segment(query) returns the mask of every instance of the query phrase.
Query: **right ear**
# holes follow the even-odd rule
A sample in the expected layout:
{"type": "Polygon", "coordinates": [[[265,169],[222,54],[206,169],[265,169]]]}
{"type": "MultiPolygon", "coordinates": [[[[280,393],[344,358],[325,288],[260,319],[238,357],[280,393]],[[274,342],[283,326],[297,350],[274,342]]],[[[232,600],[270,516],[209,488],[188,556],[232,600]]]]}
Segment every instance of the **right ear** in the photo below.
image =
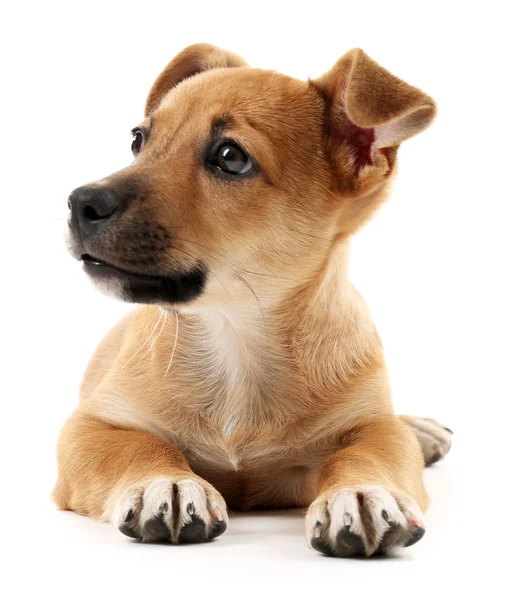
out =
{"type": "Polygon", "coordinates": [[[184,80],[202,72],[219,68],[232,68],[248,66],[244,59],[231,52],[221,49],[209,44],[194,44],[184,49],[169,63],[155,81],[147,97],[145,108],[145,117],[149,116],[157,109],[165,95],[174,87],[184,80]]]}

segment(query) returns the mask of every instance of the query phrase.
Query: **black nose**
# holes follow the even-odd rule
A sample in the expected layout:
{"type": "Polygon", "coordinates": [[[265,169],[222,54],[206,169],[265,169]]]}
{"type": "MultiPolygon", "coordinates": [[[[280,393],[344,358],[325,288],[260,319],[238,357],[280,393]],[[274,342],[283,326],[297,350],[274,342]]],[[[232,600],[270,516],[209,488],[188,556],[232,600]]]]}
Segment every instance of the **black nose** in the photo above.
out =
{"type": "Polygon", "coordinates": [[[115,214],[120,212],[121,204],[121,198],[115,191],[110,188],[99,186],[83,186],[73,191],[69,197],[68,205],[71,211],[71,222],[79,227],[82,236],[87,236],[97,232],[99,228],[115,214]]]}

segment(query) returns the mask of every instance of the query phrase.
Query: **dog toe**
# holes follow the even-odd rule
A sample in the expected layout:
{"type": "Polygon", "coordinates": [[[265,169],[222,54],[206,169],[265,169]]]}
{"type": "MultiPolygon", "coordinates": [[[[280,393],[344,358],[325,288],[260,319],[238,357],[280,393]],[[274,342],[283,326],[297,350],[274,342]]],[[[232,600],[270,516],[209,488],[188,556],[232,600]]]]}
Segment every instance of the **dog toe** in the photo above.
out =
{"type": "Polygon", "coordinates": [[[186,523],[180,530],[178,538],[178,543],[183,544],[201,543],[207,541],[206,528],[205,522],[199,516],[193,516],[190,522],[186,523]]]}
{"type": "Polygon", "coordinates": [[[311,547],[323,554],[340,557],[366,557],[384,554],[397,547],[408,546],[418,542],[424,534],[423,520],[420,509],[414,500],[404,495],[394,495],[380,486],[363,486],[356,489],[342,489],[330,491],[321,496],[310,506],[306,521],[308,539],[311,547]]]}

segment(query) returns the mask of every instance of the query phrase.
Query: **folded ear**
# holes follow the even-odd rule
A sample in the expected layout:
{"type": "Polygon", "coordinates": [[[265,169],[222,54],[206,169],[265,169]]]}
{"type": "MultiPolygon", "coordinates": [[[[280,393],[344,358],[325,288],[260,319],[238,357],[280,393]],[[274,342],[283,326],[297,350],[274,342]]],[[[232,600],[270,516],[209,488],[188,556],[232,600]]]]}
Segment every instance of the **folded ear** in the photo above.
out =
{"type": "Polygon", "coordinates": [[[430,124],[436,112],[435,103],[430,97],[391,74],[372,60],[360,49],[353,49],[341,58],[330,71],[313,83],[319,89],[327,104],[328,153],[337,175],[340,191],[351,197],[361,197],[380,187],[392,172],[395,162],[397,149],[401,142],[420,132],[430,124]]]}
{"type": "Polygon", "coordinates": [[[199,73],[216,68],[230,68],[248,66],[243,59],[231,52],[221,49],[209,44],[195,44],[184,49],[169,63],[155,81],[147,97],[145,108],[145,116],[149,115],[156,110],[166,93],[182,81],[199,73]]]}

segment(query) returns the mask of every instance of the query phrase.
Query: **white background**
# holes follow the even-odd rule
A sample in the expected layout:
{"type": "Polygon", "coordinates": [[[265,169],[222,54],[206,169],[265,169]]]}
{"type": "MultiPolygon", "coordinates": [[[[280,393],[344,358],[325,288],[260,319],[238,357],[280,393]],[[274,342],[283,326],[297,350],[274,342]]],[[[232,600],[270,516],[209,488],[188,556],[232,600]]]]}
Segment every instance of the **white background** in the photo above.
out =
{"type": "Polygon", "coordinates": [[[89,2],[19,2],[2,4],[1,25],[1,297],[1,525],[7,557],[2,564],[4,597],[103,598],[177,597],[240,598],[264,595],[269,598],[368,597],[391,598],[504,597],[508,592],[505,575],[508,547],[508,426],[509,302],[508,77],[510,58],[504,2],[250,2],[89,2]],[[303,78],[321,75],[349,48],[359,46],[395,74],[424,89],[439,102],[439,116],[431,129],[401,147],[399,175],[388,203],[357,237],[352,251],[352,278],[370,305],[384,343],[398,411],[436,417],[455,431],[453,449],[445,461],[425,473],[432,500],[425,539],[395,559],[362,561],[324,558],[306,548],[302,511],[267,515],[233,516],[229,531],[213,544],[189,547],[145,546],[128,540],[108,525],[55,510],[49,499],[56,472],[55,442],[62,423],[75,407],[80,374],[100,337],[128,307],[100,295],[87,283],[79,265],[67,256],[63,241],[67,196],[73,188],[123,167],[131,159],[129,130],[141,120],[145,94],[162,67],[184,46],[204,40],[241,53],[251,64],[303,78]]]}

